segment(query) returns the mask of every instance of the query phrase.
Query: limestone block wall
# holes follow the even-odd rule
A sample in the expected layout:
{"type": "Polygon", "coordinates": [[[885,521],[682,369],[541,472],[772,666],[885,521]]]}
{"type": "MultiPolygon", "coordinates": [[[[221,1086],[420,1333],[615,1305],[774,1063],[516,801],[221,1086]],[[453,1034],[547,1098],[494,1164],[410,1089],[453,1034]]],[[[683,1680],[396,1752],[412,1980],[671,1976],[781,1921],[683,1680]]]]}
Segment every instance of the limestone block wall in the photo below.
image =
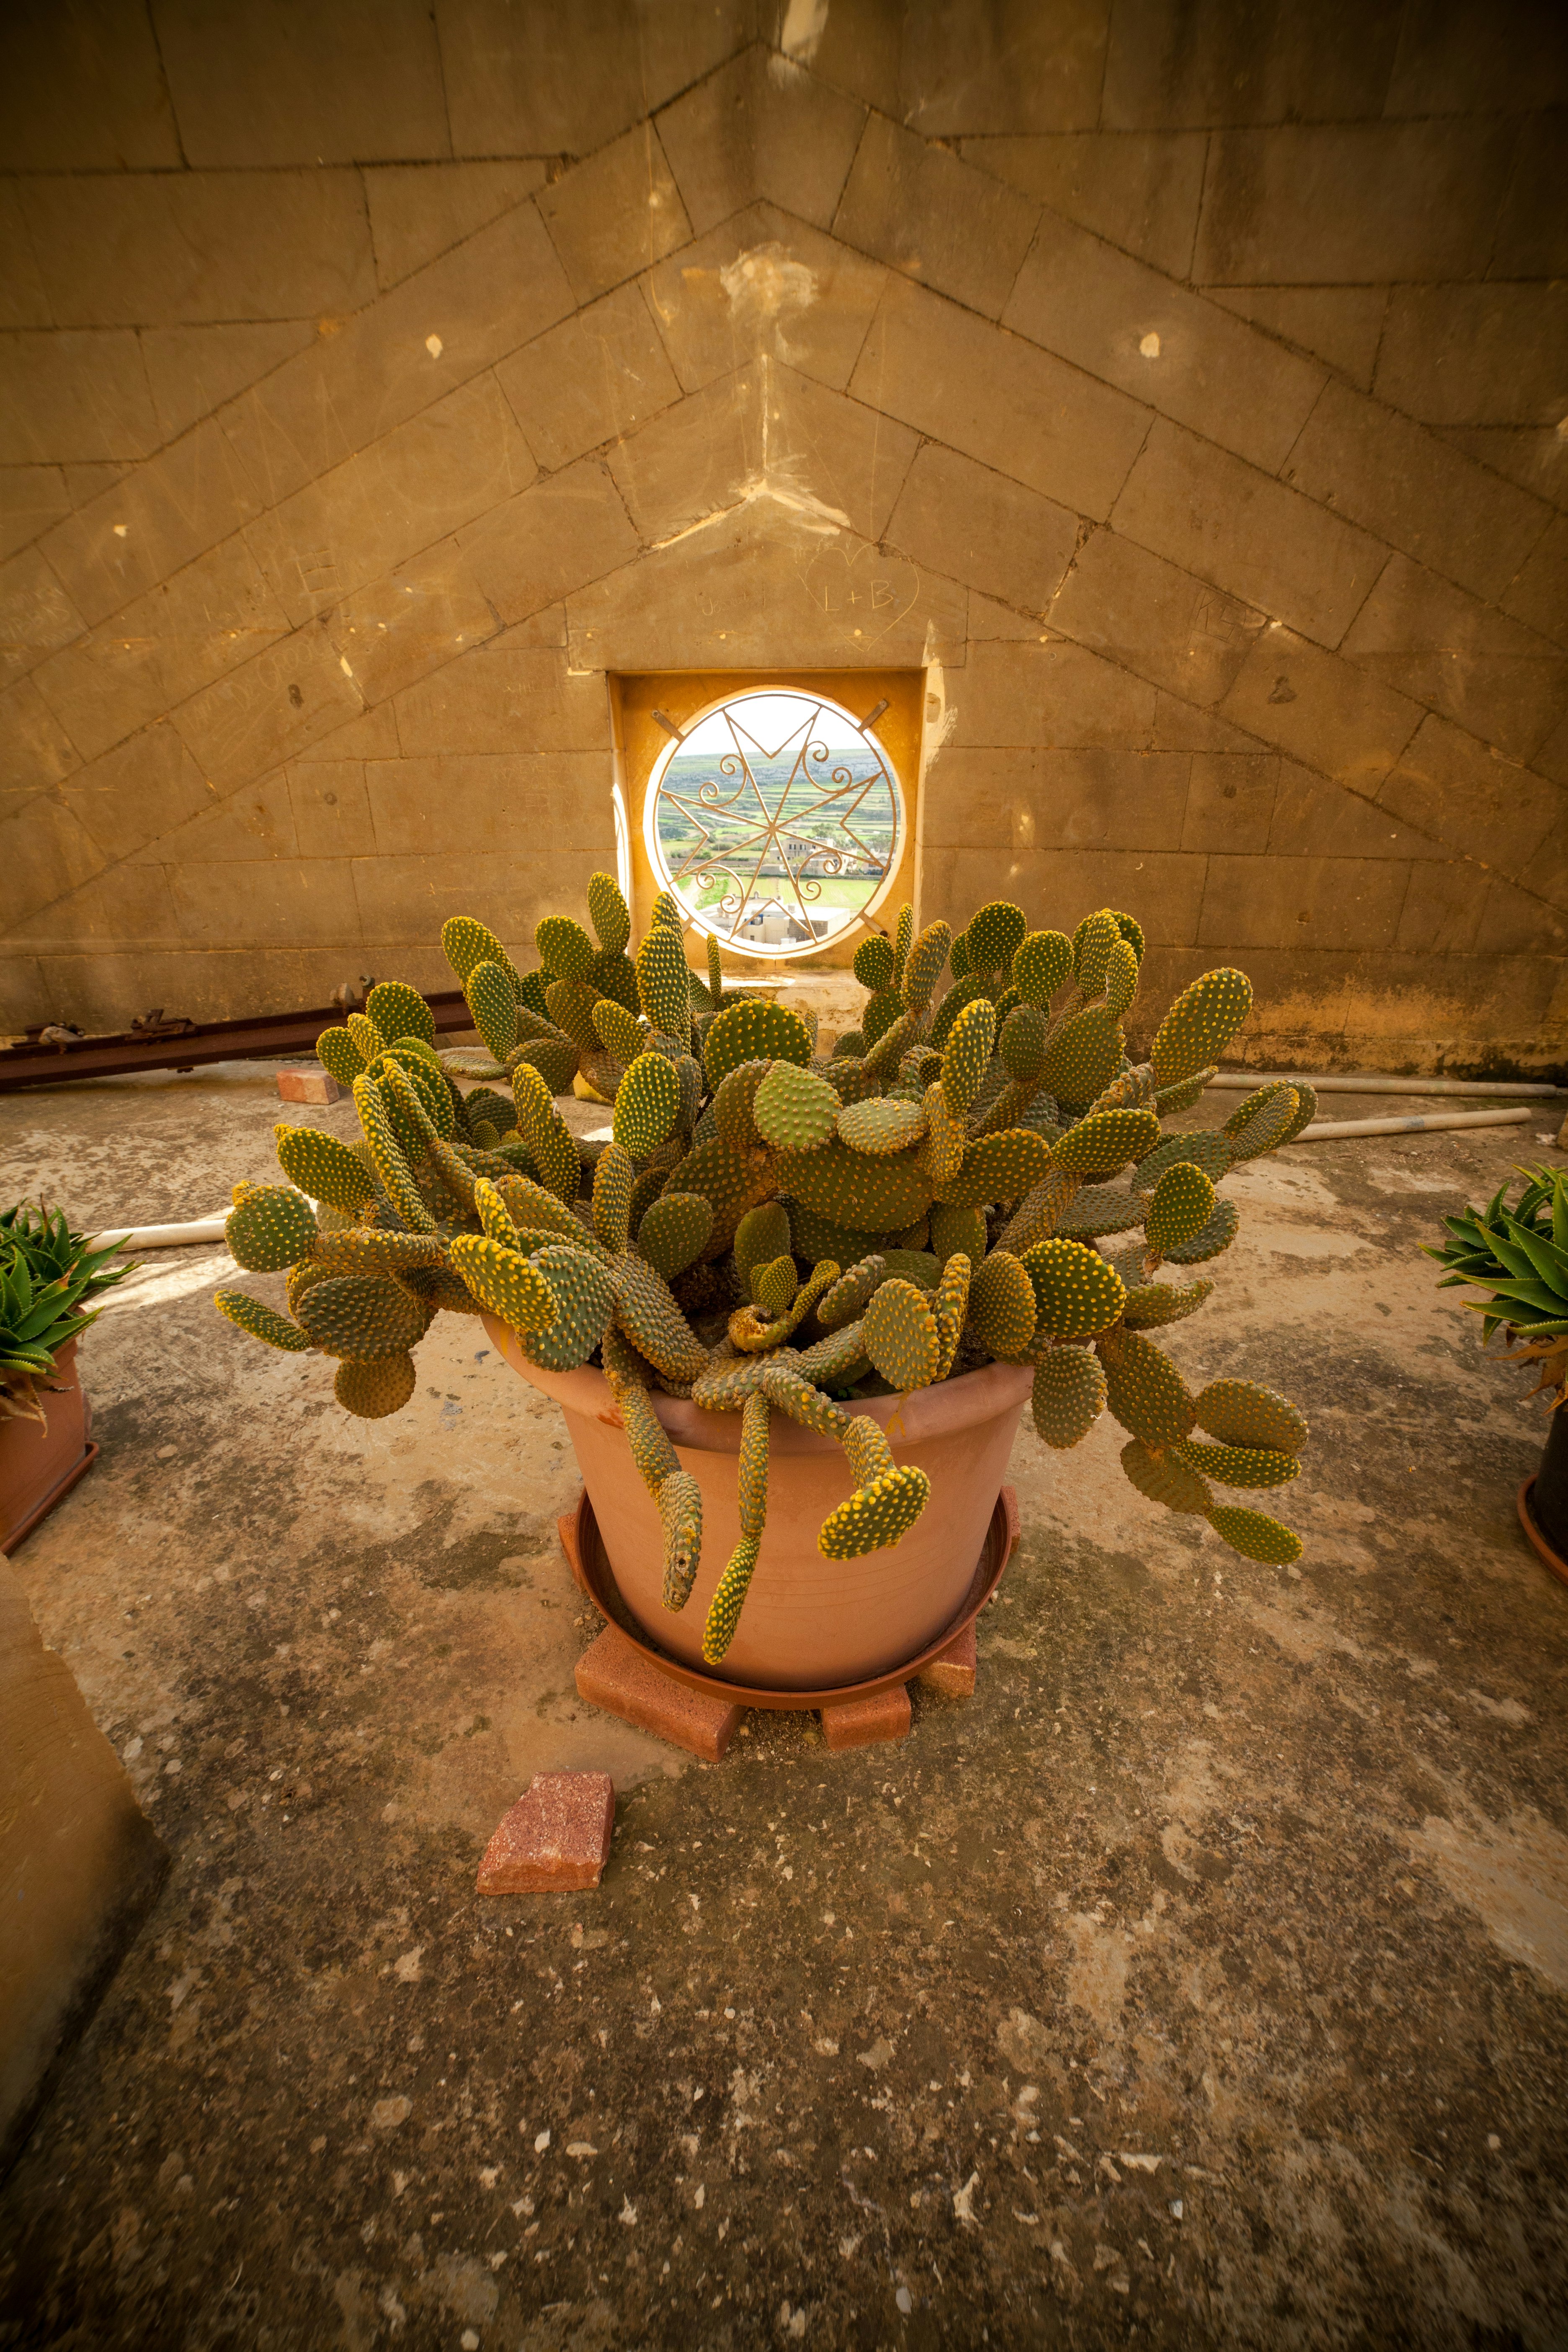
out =
{"type": "Polygon", "coordinates": [[[198,1015],[313,1003],[359,971],[440,981],[439,919],[466,908],[519,944],[612,856],[613,675],[646,671],[921,669],[927,687],[919,853],[923,919],[1003,892],[1058,924],[1109,899],[1140,912],[1163,987],[1229,957],[1256,978],[1255,1055],[1419,1067],[1553,1067],[1568,1057],[1568,17],[1548,0],[75,0],[9,12],[0,31],[0,935],[5,1024],[54,1017],[117,1026],[153,1003],[198,1015]]]}

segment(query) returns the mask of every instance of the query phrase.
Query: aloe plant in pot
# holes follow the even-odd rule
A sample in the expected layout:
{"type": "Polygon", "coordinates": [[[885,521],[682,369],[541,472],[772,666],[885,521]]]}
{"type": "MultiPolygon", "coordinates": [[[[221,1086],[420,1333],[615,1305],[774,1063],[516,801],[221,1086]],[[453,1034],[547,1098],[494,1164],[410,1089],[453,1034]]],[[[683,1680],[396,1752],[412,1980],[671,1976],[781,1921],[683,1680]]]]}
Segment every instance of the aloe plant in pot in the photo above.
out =
{"type": "Polygon", "coordinates": [[[1568,1172],[1542,1166],[1519,1171],[1524,1181],[1518,1200],[1509,1206],[1510,1180],[1480,1211],[1472,1207],[1444,1220],[1449,1237],[1443,1244],[1424,1244],[1425,1252],[1447,1269],[1440,1287],[1471,1286],[1489,1296],[1465,1303],[1481,1317],[1483,1347],[1501,1329],[1507,1350],[1498,1360],[1538,1366],[1537,1385],[1529,1394],[1547,1396],[1550,1419],[1539,1470],[1521,1484],[1518,1500],[1520,1520],[1539,1556],[1568,1582],[1568,1418],[1562,1410],[1568,1400],[1568,1172]]]}
{"type": "Polygon", "coordinates": [[[89,1409],[75,1369],[78,1340],[100,1310],[94,1301],[131,1268],[106,1269],[119,1244],[95,1250],[88,1238],[73,1231],[63,1213],[24,1202],[0,1213],[0,1552],[9,1552],[68,1489],[90,1461],[89,1409]]]}
{"type": "Polygon", "coordinates": [[[895,1666],[942,1630],[969,1584],[1024,1406],[1048,1446],[1070,1449],[1108,1409],[1127,1433],[1121,1465],[1145,1496],[1203,1519],[1252,1560],[1289,1563],[1300,1540],[1270,1515],[1219,1495],[1279,1486],[1296,1476],[1307,1423],[1288,1400],[1242,1379],[1215,1380],[1195,1395],[1152,1333],[1196,1311],[1214,1286],[1195,1273],[1235,1238],[1237,1208],[1215,1190],[1232,1165],[1287,1142],[1315,1113],[1310,1087],[1262,1087],[1219,1128],[1167,1134],[1163,1120],[1196,1103],[1251,1005],[1246,976],[1227,967],[1197,979],[1164,1014],[1140,1065],[1125,1050],[1144,941],[1132,917],[1100,908],[1067,932],[1030,929],[1021,908],[994,901],[956,936],[940,921],[915,935],[910,908],[857,951],[862,1024],[823,1056],[809,1017],[727,986],[710,940],[705,978],[689,966],[679,908],[666,895],[634,956],[629,913],[613,879],[595,875],[587,894],[594,934],[563,915],[537,926],[538,970],[521,973],[484,925],[455,917],[442,934],[485,1047],[437,1052],[430,1012],[413,989],[387,982],[317,1046],[324,1066],[353,1088],[363,1139],[352,1147],[316,1129],[277,1129],[286,1186],[237,1185],[228,1243],[241,1266],[286,1274],[287,1313],[241,1290],[219,1294],[219,1310],[271,1346],[335,1356],[339,1401],[370,1417],[397,1411],[415,1390],[412,1349],[438,1309],[483,1314],[511,1367],[562,1402],[622,1599],[650,1637],[687,1664],[775,1690],[839,1687],[895,1666]],[[614,1109],[609,1139],[579,1143],[552,1098],[581,1073],[614,1109]]]}

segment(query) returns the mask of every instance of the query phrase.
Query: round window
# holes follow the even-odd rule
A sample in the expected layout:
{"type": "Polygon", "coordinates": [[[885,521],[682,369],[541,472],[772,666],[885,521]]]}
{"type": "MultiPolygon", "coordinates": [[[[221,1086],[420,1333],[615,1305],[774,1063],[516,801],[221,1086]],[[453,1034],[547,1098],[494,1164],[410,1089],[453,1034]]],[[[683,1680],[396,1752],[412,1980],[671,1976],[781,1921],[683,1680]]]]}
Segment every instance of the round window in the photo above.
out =
{"type": "Polygon", "coordinates": [[[794,688],[757,688],[737,693],[706,709],[661,753],[650,778],[644,812],[647,851],[661,887],[670,889],[696,927],[746,955],[779,959],[808,954],[865,923],[891,886],[902,856],[906,821],[902,795],[893,766],[872,730],[835,701],[794,688]]]}

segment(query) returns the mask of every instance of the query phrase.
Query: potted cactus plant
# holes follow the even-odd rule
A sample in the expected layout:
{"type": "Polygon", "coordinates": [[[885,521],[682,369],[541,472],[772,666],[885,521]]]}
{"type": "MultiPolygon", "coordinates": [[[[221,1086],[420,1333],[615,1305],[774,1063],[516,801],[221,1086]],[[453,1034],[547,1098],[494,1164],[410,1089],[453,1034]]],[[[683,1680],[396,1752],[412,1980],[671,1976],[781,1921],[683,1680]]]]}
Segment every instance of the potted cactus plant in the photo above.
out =
{"type": "Polygon", "coordinates": [[[1518,1201],[1510,1207],[1506,1182],[1484,1208],[1445,1218],[1448,1240],[1423,1248],[1447,1270],[1439,1287],[1471,1286],[1487,1291],[1488,1297],[1465,1303],[1481,1317],[1483,1347],[1501,1329],[1506,1349],[1498,1361],[1537,1364],[1540,1377],[1530,1394],[1548,1397],[1548,1429],[1539,1469],[1521,1485],[1516,1506],[1522,1528],[1541,1559],[1563,1580],[1568,1582],[1568,1419],[1562,1411],[1568,1395],[1568,1173],[1542,1166],[1521,1171],[1525,1180],[1518,1201]]]}
{"type": "Polygon", "coordinates": [[[354,1096],[363,1140],[280,1125],[281,1186],[237,1185],[227,1237],[240,1265],[285,1275],[287,1311],[239,1290],[218,1295],[219,1310],[261,1341],[337,1359],[336,1394],[355,1413],[393,1413],[414,1393],[413,1349],[437,1310],[485,1315],[512,1367],[562,1402],[622,1598],[646,1632],[679,1659],[789,1690],[846,1684],[908,1657],[946,1624],[969,1581],[1024,1404],[1047,1445],[1067,1451],[1109,1410],[1126,1432],[1122,1467],[1149,1499],[1202,1517],[1249,1559],[1289,1563],[1300,1543],[1277,1518],[1215,1491],[1272,1488],[1296,1476],[1307,1423],[1284,1397],[1238,1378],[1193,1392],[1155,1334],[1201,1307],[1238,1215],[1217,1188],[1232,1165],[1288,1142],[1315,1114],[1309,1087],[1262,1086],[1218,1128],[1167,1133],[1164,1120],[1196,1103],[1251,1005],[1249,982],[1232,968],[1205,973],[1165,1012],[1140,1064],[1126,1052],[1144,942],[1132,917],[1100,908],[1066,932],[1034,930],[1010,903],[983,906],[957,937],[941,921],[916,934],[909,907],[854,958],[866,999],[860,1026],[820,1055],[811,1017],[726,986],[711,940],[705,979],[690,968],[679,907],[666,894],[639,945],[616,884],[598,874],[587,892],[593,933],[562,915],[537,926],[538,969],[522,973],[484,925],[454,917],[441,935],[484,1045],[437,1052],[430,1012],[412,988],[385,982],[317,1051],[354,1096]],[[554,1102],[580,1073],[614,1109],[609,1139],[578,1141],[554,1102]]]}
{"type": "Polygon", "coordinates": [[[105,1270],[119,1244],[95,1250],[87,1238],[72,1230],[63,1213],[24,1202],[0,1213],[0,1553],[9,1553],[58,1501],[89,1466],[97,1450],[89,1444],[89,1411],[75,1369],[78,1340],[101,1309],[90,1303],[132,1269],[105,1270]]]}

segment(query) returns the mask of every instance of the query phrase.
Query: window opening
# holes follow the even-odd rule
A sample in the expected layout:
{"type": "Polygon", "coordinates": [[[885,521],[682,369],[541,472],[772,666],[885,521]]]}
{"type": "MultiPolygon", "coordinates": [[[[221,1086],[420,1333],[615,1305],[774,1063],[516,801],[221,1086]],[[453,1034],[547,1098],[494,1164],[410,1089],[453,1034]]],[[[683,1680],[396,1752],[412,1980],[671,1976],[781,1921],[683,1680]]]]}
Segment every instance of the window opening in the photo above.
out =
{"type": "Polygon", "coordinates": [[[899,873],[908,823],[902,787],[872,724],[889,706],[882,700],[862,720],[833,698],[795,688],[761,688],[737,691],[707,707],[680,731],[661,712],[653,714],[672,738],[656,761],[644,801],[644,831],[647,854],[659,887],[671,890],[695,928],[750,956],[777,960],[806,954],[869,920],[899,873]]]}

